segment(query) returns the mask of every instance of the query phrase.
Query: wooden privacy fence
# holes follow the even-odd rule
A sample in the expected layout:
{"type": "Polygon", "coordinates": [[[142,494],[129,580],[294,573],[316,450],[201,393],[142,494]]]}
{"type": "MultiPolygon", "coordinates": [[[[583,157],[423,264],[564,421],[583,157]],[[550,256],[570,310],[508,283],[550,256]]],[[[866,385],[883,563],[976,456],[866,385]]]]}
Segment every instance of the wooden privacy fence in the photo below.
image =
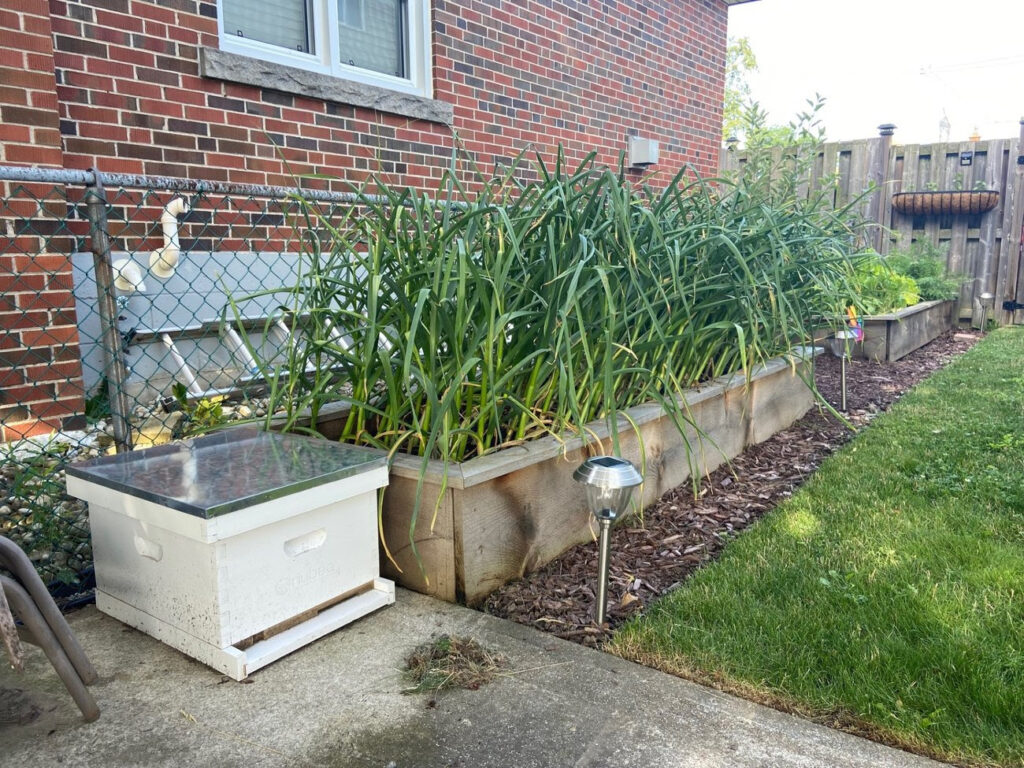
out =
{"type": "MultiPolygon", "coordinates": [[[[1001,324],[1024,322],[1024,269],[1021,244],[1024,219],[1024,121],[1018,138],[969,142],[902,145],[895,143],[891,126],[882,126],[881,136],[870,139],[825,144],[799,153],[811,153],[799,167],[809,167],[800,189],[806,194],[823,191],[838,208],[863,195],[857,207],[866,220],[882,225],[864,234],[881,254],[924,240],[948,250],[948,269],[965,277],[960,296],[959,316],[980,323],[983,293],[994,294],[994,310],[988,313],[1001,324]],[[923,204],[899,206],[914,212],[902,213],[894,205],[894,194],[939,190],[975,191],[983,189],[998,192],[996,205],[986,212],[958,214],[946,211],[922,212],[923,204]]],[[[749,160],[745,151],[722,151],[722,172],[736,171],[749,160]]],[[[773,148],[775,169],[785,167],[786,158],[792,159],[795,150],[773,148]]]]}

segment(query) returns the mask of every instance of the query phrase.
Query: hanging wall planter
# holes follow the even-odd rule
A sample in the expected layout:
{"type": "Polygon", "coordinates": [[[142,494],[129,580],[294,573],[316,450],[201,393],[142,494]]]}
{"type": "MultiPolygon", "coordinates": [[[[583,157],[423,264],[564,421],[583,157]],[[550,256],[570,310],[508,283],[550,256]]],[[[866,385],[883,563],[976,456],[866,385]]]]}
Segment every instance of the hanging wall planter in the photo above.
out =
{"type": "Polygon", "coordinates": [[[935,191],[898,193],[893,195],[893,206],[898,212],[908,215],[977,215],[993,209],[998,204],[999,192],[990,190],[979,190],[975,191],[935,191]]]}

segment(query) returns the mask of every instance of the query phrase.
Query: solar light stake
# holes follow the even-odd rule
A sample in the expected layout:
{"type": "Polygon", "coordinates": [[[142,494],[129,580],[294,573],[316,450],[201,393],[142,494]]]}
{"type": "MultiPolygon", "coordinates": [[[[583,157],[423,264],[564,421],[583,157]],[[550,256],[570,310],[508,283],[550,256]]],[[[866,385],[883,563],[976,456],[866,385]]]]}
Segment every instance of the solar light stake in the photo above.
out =
{"type": "Polygon", "coordinates": [[[847,410],[847,396],[846,373],[846,357],[844,354],[841,358],[841,410],[845,413],[847,410]]]}
{"type": "Polygon", "coordinates": [[[610,510],[603,510],[597,517],[600,529],[599,536],[598,581],[597,585],[595,617],[598,624],[604,624],[607,601],[607,586],[608,564],[610,545],[610,527],[615,515],[609,515],[610,510]]]}
{"type": "Polygon", "coordinates": [[[850,355],[850,343],[856,339],[856,333],[853,331],[839,331],[831,341],[831,350],[834,355],[840,358],[841,362],[840,374],[841,392],[841,404],[840,408],[843,412],[847,412],[846,362],[850,355]]]}
{"type": "Polygon", "coordinates": [[[632,493],[632,489],[643,482],[643,478],[631,462],[617,457],[599,456],[586,459],[575,471],[573,477],[585,486],[589,508],[600,525],[597,597],[595,617],[598,624],[604,624],[606,612],[608,564],[610,544],[610,525],[628,506],[632,493]]]}
{"type": "Polygon", "coordinates": [[[981,326],[981,331],[983,335],[987,329],[987,315],[989,307],[992,304],[995,297],[991,292],[984,292],[979,296],[983,308],[981,326]]]}

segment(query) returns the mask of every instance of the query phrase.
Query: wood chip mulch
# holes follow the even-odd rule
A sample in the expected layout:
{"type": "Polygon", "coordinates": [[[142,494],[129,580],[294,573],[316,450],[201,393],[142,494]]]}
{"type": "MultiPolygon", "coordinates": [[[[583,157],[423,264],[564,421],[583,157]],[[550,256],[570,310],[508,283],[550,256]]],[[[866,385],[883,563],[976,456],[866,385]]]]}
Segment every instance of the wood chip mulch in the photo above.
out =
{"type": "MultiPolygon", "coordinates": [[[[814,472],[821,462],[855,434],[832,415],[815,407],[792,427],[751,448],[701,481],[695,498],[692,484],[676,488],[645,510],[642,525],[635,521],[618,525],[612,534],[607,625],[600,627],[592,620],[597,562],[597,543],[576,546],[538,571],[493,593],[485,603],[484,611],[590,646],[600,646],[619,624],[685,580],[694,571],[715,557],[734,535],[753,523],[790,495],[814,472]]],[[[884,365],[859,360],[847,364],[848,419],[856,429],[862,428],[910,388],[970,348],[980,337],[977,332],[951,331],[897,362],[884,365]]],[[[838,408],[840,387],[839,359],[824,354],[816,360],[815,383],[826,400],[838,408]]]]}

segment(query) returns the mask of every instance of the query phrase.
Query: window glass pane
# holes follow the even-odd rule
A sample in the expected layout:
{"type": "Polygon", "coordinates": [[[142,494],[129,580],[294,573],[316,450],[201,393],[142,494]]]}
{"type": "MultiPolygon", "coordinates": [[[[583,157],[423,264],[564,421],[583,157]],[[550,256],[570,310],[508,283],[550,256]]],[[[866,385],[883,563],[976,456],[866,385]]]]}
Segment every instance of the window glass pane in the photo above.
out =
{"type": "Polygon", "coordinates": [[[233,35],[303,52],[313,53],[310,30],[311,20],[308,13],[307,0],[222,0],[224,35],[233,35]]]}
{"type": "Polygon", "coordinates": [[[339,46],[341,63],[400,77],[406,77],[405,54],[405,3],[400,0],[337,0],[339,13],[339,46]]]}
{"type": "Polygon", "coordinates": [[[342,25],[362,31],[364,26],[363,17],[363,5],[362,0],[339,0],[339,20],[342,25]]]}

